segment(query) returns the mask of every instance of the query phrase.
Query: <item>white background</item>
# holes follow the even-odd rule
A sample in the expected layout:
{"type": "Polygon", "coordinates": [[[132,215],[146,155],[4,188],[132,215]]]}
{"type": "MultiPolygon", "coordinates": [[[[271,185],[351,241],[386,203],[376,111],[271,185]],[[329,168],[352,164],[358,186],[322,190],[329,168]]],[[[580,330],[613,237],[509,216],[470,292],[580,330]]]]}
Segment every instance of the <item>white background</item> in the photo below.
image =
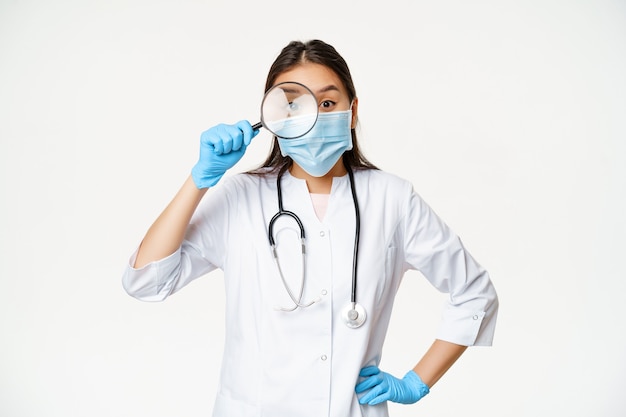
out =
{"type": "MultiPolygon", "coordinates": [[[[268,67],[288,41],[320,38],[334,45],[350,64],[360,101],[360,136],[366,155],[380,167],[411,180],[420,194],[459,235],[475,257],[490,271],[502,301],[494,347],[470,349],[423,401],[411,406],[390,405],[394,416],[623,416],[626,412],[625,274],[622,263],[626,255],[626,2],[617,0],[543,1],[305,1],[158,1],[152,0],[54,1],[0,0],[0,415],[4,417],[209,416],[212,409],[223,342],[223,285],[219,271],[195,282],[162,304],[141,303],[127,296],[120,285],[123,266],[148,227],[183,182],[196,159],[199,134],[214,124],[248,118],[255,123],[268,67]]],[[[408,273],[401,288],[384,352],[383,369],[400,376],[412,367],[432,341],[442,298],[414,273],[408,273]]],[[[269,134],[259,135],[236,170],[255,167],[268,153],[269,134]]]]}

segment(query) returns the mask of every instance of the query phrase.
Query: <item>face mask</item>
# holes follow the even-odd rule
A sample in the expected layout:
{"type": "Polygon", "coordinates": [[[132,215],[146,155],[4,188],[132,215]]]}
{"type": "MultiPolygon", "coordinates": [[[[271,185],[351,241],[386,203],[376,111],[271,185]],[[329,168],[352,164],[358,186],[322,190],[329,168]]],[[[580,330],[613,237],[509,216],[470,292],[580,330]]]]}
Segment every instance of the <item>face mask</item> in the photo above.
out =
{"type": "Polygon", "coordinates": [[[352,110],[324,113],[320,113],[314,127],[306,135],[293,139],[277,138],[283,156],[288,156],[310,175],[317,177],[323,176],[329,172],[346,150],[352,149],[351,123],[352,110]]]}

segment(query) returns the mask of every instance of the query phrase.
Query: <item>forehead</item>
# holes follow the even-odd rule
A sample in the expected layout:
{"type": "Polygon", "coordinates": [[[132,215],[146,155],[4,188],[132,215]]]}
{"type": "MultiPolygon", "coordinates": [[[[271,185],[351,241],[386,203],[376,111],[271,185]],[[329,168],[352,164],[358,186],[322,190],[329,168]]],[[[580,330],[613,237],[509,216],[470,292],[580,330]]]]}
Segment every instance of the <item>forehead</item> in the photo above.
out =
{"type": "Polygon", "coordinates": [[[312,63],[302,63],[280,74],[276,79],[274,83],[275,84],[288,81],[293,81],[301,83],[308,87],[314,92],[332,85],[338,88],[342,94],[347,94],[342,82],[336,73],[332,70],[324,65],[312,63]]]}

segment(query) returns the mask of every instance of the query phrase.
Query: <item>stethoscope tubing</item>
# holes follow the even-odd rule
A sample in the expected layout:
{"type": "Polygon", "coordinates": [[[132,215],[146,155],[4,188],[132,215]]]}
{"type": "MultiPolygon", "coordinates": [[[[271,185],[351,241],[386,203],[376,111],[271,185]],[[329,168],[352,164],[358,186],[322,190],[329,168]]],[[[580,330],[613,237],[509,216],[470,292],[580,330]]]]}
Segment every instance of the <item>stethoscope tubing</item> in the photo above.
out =
{"type": "MultiPolygon", "coordinates": [[[[353,311],[356,307],[356,296],[358,268],[358,258],[360,235],[360,211],[354,181],[354,176],[351,168],[344,160],[344,165],[348,173],[355,213],[355,234],[353,254],[352,277],[350,301],[353,311]]],[[[278,211],[271,219],[268,226],[268,239],[274,255],[275,259],[277,259],[275,247],[274,230],[273,230],[276,220],[282,216],[287,216],[293,219],[297,223],[300,230],[301,243],[302,247],[302,254],[304,257],[306,252],[305,245],[305,230],[302,222],[298,216],[293,212],[285,210],[284,211],[281,181],[283,175],[287,168],[287,165],[279,171],[277,178],[278,211]]],[[[295,304],[294,309],[298,307],[303,307],[311,305],[313,303],[301,304],[301,299],[295,299],[291,290],[287,288],[288,293],[295,304]]],[[[279,267],[279,271],[284,284],[286,284],[283,277],[279,267]]]]}
{"type": "Polygon", "coordinates": [[[353,270],[352,277],[351,300],[353,310],[356,304],[357,276],[358,266],[358,254],[360,235],[360,213],[358,201],[354,184],[354,178],[352,170],[349,165],[344,163],[349,177],[352,195],[355,211],[355,235],[353,253],[353,270]]]}

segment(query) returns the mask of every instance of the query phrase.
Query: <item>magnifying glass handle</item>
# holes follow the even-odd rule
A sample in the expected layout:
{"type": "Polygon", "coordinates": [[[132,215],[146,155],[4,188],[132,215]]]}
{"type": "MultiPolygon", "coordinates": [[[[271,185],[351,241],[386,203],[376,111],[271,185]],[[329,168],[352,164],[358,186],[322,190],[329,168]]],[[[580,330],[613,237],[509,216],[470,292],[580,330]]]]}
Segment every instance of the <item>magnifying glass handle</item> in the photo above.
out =
{"type": "Polygon", "coordinates": [[[262,121],[257,123],[252,126],[253,131],[254,130],[258,130],[262,127],[263,127],[262,121]]]}

